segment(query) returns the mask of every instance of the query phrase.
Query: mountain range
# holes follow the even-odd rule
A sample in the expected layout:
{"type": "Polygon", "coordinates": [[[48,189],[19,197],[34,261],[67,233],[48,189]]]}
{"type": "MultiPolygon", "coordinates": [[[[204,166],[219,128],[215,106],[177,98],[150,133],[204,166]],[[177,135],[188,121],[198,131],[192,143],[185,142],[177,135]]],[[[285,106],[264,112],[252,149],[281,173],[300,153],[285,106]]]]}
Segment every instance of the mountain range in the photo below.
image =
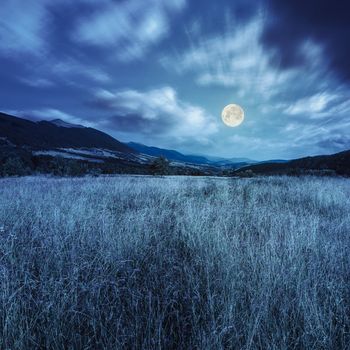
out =
{"type": "Polygon", "coordinates": [[[303,174],[318,175],[337,175],[350,176],[350,150],[330,155],[324,155],[309,157],[305,157],[288,161],[284,161],[280,162],[276,161],[268,161],[243,167],[235,171],[235,175],[244,172],[251,172],[255,174],[268,175],[299,175],[303,174]]]}
{"type": "Polygon", "coordinates": [[[0,137],[5,138],[14,145],[30,147],[34,149],[76,148],[99,148],[128,153],[135,152],[125,144],[120,142],[112,137],[98,130],[67,123],[57,119],[50,121],[42,121],[36,122],[12,116],[4,113],[0,113],[0,137]]]}
{"type": "Polygon", "coordinates": [[[140,153],[145,154],[151,156],[158,157],[162,156],[172,161],[191,164],[203,165],[207,165],[217,167],[234,167],[252,164],[257,163],[257,161],[252,160],[245,158],[232,158],[228,159],[224,158],[199,155],[185,155],[177,151],[173,150],[165,149],[152,146],[148,146],[138,143],[130,142],[126,144],[131,148],[140,153]]]}
{"type": "Polygon", "coordinates": [[[293,160],[273,160],[260,162],[245,158],[224,158],[201,155],[188,155],[172,150],[149,146],[134,142],[124,143],[103,132],[93,128],[68,123],[59,119],[48,121],[32,121],[0,112],[0,167],[6,168],[13,158],[30,172],[55,172],[58,168],[62,173],[87,172],[92,171],[106,173],[149,173],[151,165],[161,156],[169,160],[169,173],[174,174],[209,175],[223,175],[240,176],[244,174],[258,174],[262,175],[285,174],[297,175],[303,173],[331,174],[350,175],[350,151],[341,152],[336,154],[302,158],[293,160]]]}

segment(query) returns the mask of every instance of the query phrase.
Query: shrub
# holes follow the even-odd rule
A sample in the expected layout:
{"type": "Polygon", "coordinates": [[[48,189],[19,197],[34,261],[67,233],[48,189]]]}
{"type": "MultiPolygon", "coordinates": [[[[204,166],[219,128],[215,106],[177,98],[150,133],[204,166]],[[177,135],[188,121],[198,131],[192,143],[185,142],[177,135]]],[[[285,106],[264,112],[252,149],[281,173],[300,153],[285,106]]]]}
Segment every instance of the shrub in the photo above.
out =
{"type": "Polygon", "coordinates": [[[165,157],[161,156],[157,158],[150,164],[150,166],[151,174],[156,175],[165,175],[169,173],[169,162],[165,157]]]}
{"type": "Polygon", "coordinates": [[[30,170],[22,160],[21,158],[17,157],[8,157],[4,162],[1,167],[1,175],[4,176],[14,176],[16,175],[21,176],[26,175],[30,173],[30,170]]]}

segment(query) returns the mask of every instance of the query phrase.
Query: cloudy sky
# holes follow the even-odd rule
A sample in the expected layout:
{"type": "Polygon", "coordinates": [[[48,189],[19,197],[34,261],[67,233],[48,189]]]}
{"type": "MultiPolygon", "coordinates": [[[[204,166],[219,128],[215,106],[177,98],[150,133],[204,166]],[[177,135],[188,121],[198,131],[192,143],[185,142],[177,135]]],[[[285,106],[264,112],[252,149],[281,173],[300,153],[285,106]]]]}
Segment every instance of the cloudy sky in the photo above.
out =
{"type": "Polygon", "coordinates": [[[2,0],[0,22],[0,110],[32,119],[59,119],[98,128],[123,141],[135,141],[150,145],[175,149],[187,153],[215,155],[227,157],[249,157],[254,159],[293,158],[308,155],[335,153],[350,148],[350,4],[348,0],[310,0],[306,1],[286,0],[199,0],[2,0]],[[221,111],[228,103],[237,103],[244,108],[246,116],[244,123],[236,128],[228,128],[221,121],[221,111]]]}

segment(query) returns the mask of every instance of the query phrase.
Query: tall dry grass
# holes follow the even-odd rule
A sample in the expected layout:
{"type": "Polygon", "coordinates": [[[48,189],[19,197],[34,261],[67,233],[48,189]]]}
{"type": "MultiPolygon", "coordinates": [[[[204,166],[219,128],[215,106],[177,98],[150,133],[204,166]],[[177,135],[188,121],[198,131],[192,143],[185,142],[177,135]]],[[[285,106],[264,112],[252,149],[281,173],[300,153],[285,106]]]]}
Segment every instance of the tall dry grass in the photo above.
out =
{"type": "Polygon", "coordinates": [[[250,179],[236,179],[124,177],[106,178],[13,178],[0,180],[0,260],[0,349],[280,349],[350,349],[350,180],[333,178],[300,178],[278,177],[250,179]]]}

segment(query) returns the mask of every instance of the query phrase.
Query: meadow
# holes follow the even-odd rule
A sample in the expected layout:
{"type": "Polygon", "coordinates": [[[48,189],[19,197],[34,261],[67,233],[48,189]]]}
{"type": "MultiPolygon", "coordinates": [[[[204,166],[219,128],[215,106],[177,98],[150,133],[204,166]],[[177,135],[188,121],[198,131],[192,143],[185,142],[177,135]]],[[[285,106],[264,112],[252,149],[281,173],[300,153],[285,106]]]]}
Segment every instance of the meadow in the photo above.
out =
{"type": "Polygon", "coordinates": [[[345,178],[291,177],[274,177],[243,179],[229,178],[115,176],[74,178],[32,177],[0,179],[0,349],[272,349],[350,349],[350,180],[345,178]]]}

